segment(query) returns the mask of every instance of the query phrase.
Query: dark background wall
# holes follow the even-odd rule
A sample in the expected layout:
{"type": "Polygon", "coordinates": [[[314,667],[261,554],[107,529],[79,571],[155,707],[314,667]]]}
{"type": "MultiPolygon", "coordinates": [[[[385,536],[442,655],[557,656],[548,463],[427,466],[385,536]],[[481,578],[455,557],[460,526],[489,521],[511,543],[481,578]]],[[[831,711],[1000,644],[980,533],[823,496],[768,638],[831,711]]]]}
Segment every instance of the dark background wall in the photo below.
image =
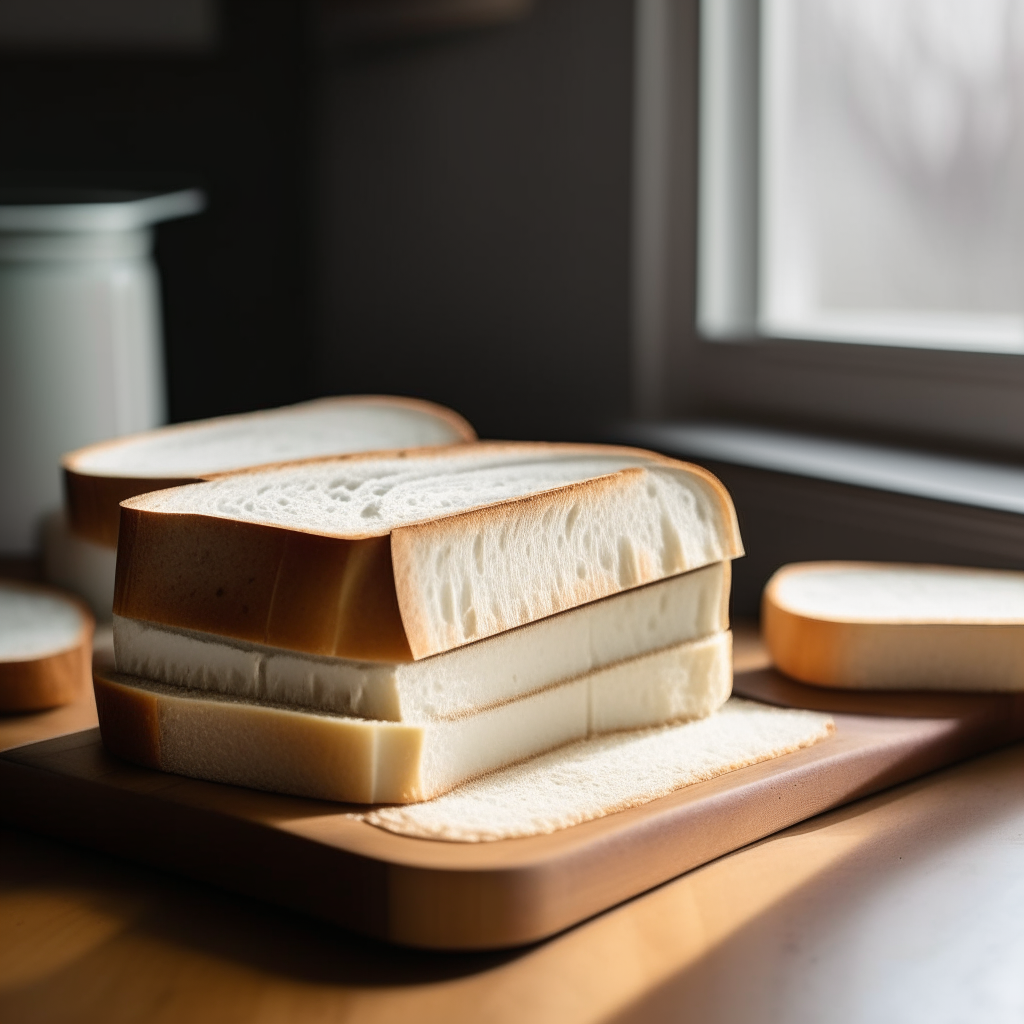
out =
{"type": "Polygon", "coordinates": [[[49,184],[128,188],[203,187],[211,200],[207,214],[159,228],[157,254],[163,278],[171,418],[181,420],[284,403],[320,394],[371,390],[419,395],[455,405],[488,436],[581,436],[626,410],[632,5],[628,0],[541,0],[523,20],[487,29],[358,43],[320,36],[321,8],[294,0],[226,0],[218,6],[218,39],[206,52],[169,54],[7,50],[0,54],[0,185],[49,184]]]}
{"type": "Polygon", "coordinates": [[[309,324],[302,291],[308,257],[300,209],[307,171],[305,70],[301,61],[301,6],[270,0],[238,0],[221,6],[219,40],[212,52],[182,55],[142,53],[6,52],[0,55],[0,182],[149,189],[201,185],[210,197],[210,210],[200,217],[159,228],[157,253],[164,284],[170,417],[179,420],[296,400],[309,392],[309,324]]]}
{"type": "Polygon", "coordinates": [[[317,85],[317,125],[319,379],[336,390],[388,390],[427,395],[460,408],[487,436],[577,436],[626,411],[627,371],[632,5],[624,0],[543,0],[529,17],[514,25],[420,42],[361,48],[324,60],[317,85]]]}

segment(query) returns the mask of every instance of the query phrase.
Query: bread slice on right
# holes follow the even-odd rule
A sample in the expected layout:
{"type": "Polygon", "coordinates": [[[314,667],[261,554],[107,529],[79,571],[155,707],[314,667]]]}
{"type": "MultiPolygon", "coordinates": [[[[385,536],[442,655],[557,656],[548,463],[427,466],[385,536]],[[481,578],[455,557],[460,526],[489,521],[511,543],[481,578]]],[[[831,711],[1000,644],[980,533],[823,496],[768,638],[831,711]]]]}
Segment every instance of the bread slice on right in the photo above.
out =
{"type": "Polygon", "coordinates": [[[302,710],[175,687],[109,671],[96,671],[94,682],[103,744],[111,753],[145,766],[192,777],[301,796],[355,803],[407,803],[430,799],[472,778],[587,736],[706,717],[722,705],[731,693],[731,634],[721,633],[701,640],[677,645],[611,666],[475,714],[421,723],[384,722],[302,710]]]}
{"type": "Polygon", "coordinates": [[[471,445],[313,461],[243,473],[138,497],[123,502],[114,607],[115,615],[311,653],[371,661],[410,661],[429,657],[584,604],[743,554],[735,512],[725,488],[707,470],[652,453],[611,446],[481,442],[471,445]]]}
{"type": "Polygon", "coordinates": [[[85,692],[90,680],[94,620],[81,602],[57,590],[13,581],[0,581],[0,712],[21,712],[42,710],[69,703],[85,692]]]}
{"type": "Polygon", "coordinates": [[[927,565],[851,562],[816,562],[785,565],[767,583],[762,602],[762,633],[775,664],[784,673],[806,683],[841,688],[879,690],[1024,691],[1024,572],[927,565]]]}

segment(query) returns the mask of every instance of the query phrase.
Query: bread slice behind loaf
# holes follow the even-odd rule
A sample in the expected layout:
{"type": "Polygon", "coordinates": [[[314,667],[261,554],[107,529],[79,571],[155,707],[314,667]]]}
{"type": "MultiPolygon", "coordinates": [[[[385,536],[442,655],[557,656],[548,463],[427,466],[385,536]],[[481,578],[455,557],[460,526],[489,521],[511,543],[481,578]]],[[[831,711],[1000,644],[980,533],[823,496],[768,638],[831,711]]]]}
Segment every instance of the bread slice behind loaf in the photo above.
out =
{"type": "Polygon", "coordinates": [[[789,676],[816,685],[858,689],[997,691],[1024,691],[1024,573],[930,565],[841,562],[796,563],[780,569],[767,584],[763,597],[762,624],[765,640],[776,665],[789,676]]]}
{"type": "Polygon", "coordinates": [[[69,703],[84,692],[90,677],[94,620],[83,604],[58,590],[10,581],[0,581],[0,712],[36,711],[69,703]]]}
{"type": "Polygon", "coordinates": [[[66,454],[62,460],[69,520],[75,534],[112,548],[117,544],[119,502],[137,495],[262,465],[329,455],[450,444],[476,440],[472,427],[454,411],[427,401],[385,396],[350,396],[321,399],[277,409],[217,418],[166,427],[85,447],[66,454]]]}
{"type": "Polygon", "coordinates": [[[726,702],[731,690],[731,634],[723,633],[633,659],[472,715],[418,724],[374,721],[289,708],[174,687],[108,671],[97,672],[94,681],[103,742],[111,752],[141,765],[183,775],[307,797],[358,803],[408,803],[431,798],[471,778],[592,734],[704,717],[726,702]]]}
{"type": "Polygon", "coordinates": [[[479,443],[455,448],[316,461],[247,473],[139,497],[123,503],[114,610],[116,615],[323,655],[378,661],[419,660],[629,589],[743,554],[734,510],[725,488],[706,470],[651,453],[607,446],[479,443]]]}

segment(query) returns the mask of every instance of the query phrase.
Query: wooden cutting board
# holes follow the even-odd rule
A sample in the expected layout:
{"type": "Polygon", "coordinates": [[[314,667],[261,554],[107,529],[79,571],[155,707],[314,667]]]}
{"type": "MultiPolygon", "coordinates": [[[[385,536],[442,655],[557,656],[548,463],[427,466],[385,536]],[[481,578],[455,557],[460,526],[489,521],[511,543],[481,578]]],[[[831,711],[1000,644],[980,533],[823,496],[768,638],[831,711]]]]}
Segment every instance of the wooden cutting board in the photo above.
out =
{"type": "Polygon", "coordinates": [[[0,753],[0,817],[8,823],[199,879],[292,908],[392,942],[434,949],[508,948],[542,939],[697,866],[814,815],[927,772],[1024,737],[1024,695],[927,695],[830,692],[794,683],[767,669],[737,675],[735,692],[771,703],[833,711],[837,733],[818,745],[681,790],[646,805],[545,836],[479,844],[458,844],[401,837],[345,816],[346,807],[182,778],[136,767],[107,755],[94,728],[0,753]]]}

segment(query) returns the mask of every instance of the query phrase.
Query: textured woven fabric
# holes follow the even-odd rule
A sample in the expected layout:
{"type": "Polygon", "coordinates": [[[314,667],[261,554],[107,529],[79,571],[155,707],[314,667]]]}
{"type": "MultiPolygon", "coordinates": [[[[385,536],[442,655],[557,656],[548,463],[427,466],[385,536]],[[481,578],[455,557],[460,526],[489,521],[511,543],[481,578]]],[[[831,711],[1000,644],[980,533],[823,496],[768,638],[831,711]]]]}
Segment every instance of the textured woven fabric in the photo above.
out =
{"type": "Polygon", "coordinates": [[[831,717],[820,713],[779,708],[733,697],[717,712],[707,718],[678,725],[603,736],[581,741],[475,780],[433,800],[413,805],[385,807],[355,816],[371,824],[402,835],[459,842],[479,842],[546,834],[653,800],[677,789],[817,743],[835,731],[831,717]]]}

